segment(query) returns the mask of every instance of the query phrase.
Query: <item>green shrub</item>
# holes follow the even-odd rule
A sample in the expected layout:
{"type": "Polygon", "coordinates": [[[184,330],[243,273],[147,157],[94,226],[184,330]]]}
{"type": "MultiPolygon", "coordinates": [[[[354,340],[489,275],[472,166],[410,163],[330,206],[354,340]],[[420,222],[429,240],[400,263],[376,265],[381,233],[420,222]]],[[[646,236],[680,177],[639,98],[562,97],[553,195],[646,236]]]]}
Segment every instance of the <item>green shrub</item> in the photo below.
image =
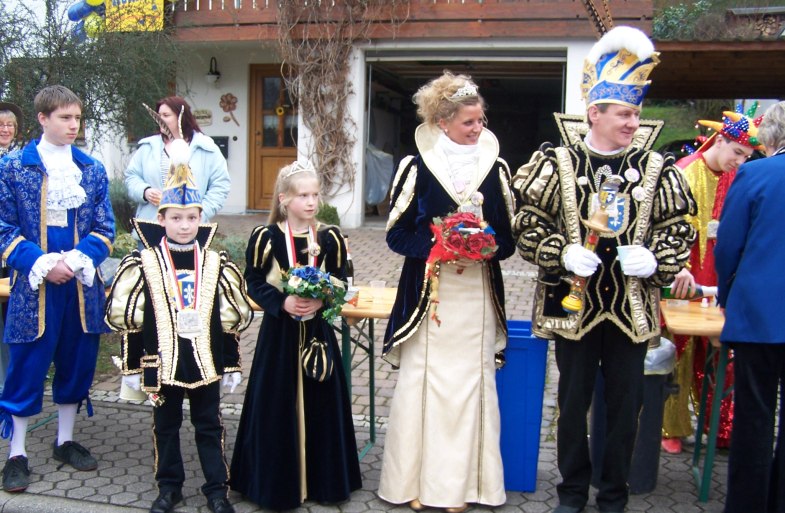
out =
{"type": "Polygon", "coordinates": [[[116,229],[118,233],[126,232],[127,233],[131,232],[131,220],[134,216],[136,211],[136,203],[130,199],[125,183],[121,178],[115,177],[110,180],[109,185],[109,190],[110,198],[115,218],[116,229]]]}
{"type": "Polygon", "coordinates": [[[657,40],[678,40],[682,39],[691,40],[695,40],[696,38],[694,33],[696,24],[700,21],[701,17],[706,15],[712,8],[712,2],[709,0],[697,0],[697,1],[686,3],[682,3],[665,7],[656,14],[653,20],[652,37],[657,40]]]}
{"type": "Polygon", "coordinates": [[[125,232],[116,234],[111,257],[118,258],[122,258],[137,248],[137,242],[130,233],[125,232]]]}
{"type": "Polygon", "coordinates": [[[218,232],[210,246],[210,249],[217,251],[223,250],[227,252],[231,261],[237,265],[241,270],[245,269],[246,262],[245,257],[245,253],[248,243],[248,237],[233,234],[227,235],[223,235],[218,232]]]}
{"type": "Polygon", "coordinates": [[[320,203],[319,209],[315,217],[319,221],[323,223],[338,226],[340,226],[340,218],[337,209],[333,206],[326,203],[320,203]]]}

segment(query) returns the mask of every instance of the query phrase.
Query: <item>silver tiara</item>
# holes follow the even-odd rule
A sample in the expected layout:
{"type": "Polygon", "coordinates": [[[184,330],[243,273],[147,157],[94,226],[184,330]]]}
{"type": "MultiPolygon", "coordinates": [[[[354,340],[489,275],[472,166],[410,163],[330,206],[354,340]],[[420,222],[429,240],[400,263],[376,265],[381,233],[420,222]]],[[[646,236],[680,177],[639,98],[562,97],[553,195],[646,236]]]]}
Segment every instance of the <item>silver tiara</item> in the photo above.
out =
{"type": "Polygon", "coordinates": [[[288,178],[295,174],[302,172],[310,172],[316,174],[315,168],[308,161],[304,162],[296,161],[291,164],[290,168],[281,178],[288,178]]]}
{"type": "Polygon", "coordinates": [[[459,99],[463,97],[476,96],[478,95],[478,90],[476,86],[470,82],[466,82],[463,86],[456,91],[449,99],[454,100],[459,99]]]}

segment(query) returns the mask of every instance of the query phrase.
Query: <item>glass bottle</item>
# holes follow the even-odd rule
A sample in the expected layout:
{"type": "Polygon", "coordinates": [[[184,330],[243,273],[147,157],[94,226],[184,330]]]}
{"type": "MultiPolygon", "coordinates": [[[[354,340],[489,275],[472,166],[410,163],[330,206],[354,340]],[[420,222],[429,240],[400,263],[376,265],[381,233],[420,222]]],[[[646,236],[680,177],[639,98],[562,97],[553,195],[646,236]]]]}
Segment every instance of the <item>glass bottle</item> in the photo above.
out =
{"type": "Polygon", "coordinates": [[[661,288],[661,299],[683,299],[690,300],[713,296],[716,296],[717,292],[717,287],[704,286],[696,284],[694,288],[690,290],[689,294],[682,298],[677,298],[673,296],[670,286],[661,288]]]}
{"type": "Polygon", "coordinates": [[[348,287],[353,287],[354,273],[354,267],[350,250],[349,243],[349,236],[344,235],[345,244],[346,248],[346,278],[348,287]]]}

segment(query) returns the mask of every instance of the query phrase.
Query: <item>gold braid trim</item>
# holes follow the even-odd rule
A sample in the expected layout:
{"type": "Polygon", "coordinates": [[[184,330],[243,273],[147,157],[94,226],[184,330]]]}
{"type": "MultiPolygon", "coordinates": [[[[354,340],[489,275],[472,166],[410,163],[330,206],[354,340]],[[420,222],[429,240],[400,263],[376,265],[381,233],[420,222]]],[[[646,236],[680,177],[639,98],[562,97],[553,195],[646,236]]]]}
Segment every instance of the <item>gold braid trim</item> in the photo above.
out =
{"type": "Polygon", "coordinates": [[[201,281],[199,285],[198,297],[199,313],[204,328],[201,336],[197,336],[192,342],[197,365],[202,376],[202,381],[195,383],[184,383],[180,386],[191,387],[197,387],[220,379],[215,367],[212,352],[210,322],[216,296],[220,267],[220,255],[213,251],[204,251],[201,281]]]}
{"type": "Polygon", "coordinates": [[[516,208],[515,199],[511,189],[511,183],[512,179],[510,170],[507,162],[500,158],[499,159],[502,165],[500,166],[499,171],[500,185],[506,208],[508,212],[508,216],[511,220],[515,216],[516,208]]]}
{"type": "Polygon", "coordinates": [[[134,333],[139,333],[139,331],[133,331],[129,330],[122,333],[121,348],[121,357],[122,366],[121,371],[123,375],[128,375],[139,374],[143,373],[141,367],[132,369],[130,368],[129,359],[129,347],[131,343],[129,340],[129,334],[134,333]]]}
{"type": "Polygon", "coordinates": [[[398,346],[409,339],[419,328],[423,320],[427,318],[430,308],[430,292],[428,280],[426,277],[427,271],[427,265],[423,277],[423,283],[416,307],[414,309],[415,315],[412,315],[404,325],[393,333],[392,338],[396,339],[387,354],[382,357],[396,367],[400,363],[400,358],[398,346]],[[419,315],[415,314],[420,311],[419,315]]]}
{"type": "Polygon", "coordinates": [[[112,243],[110,239],[103,235],[93,231],[88,235],[92,235],[101,240],[107,247],[110,255],[112,253],[113,247],[112,243]]]}
{"type": "MultiPolygon", "coordinates": [[[[642,245],[645,237],[651,225],[651,218],[654,199],[656,194],[662,168],[663,159],[661,155],[655,152],[650,152],[643,178],[644,199],[638,205],[636,217],[637,221],[631,244],[642,245]]],[[[645,333],[649,331],[649,325],[644,308],[644,289],[641,278],[628,277],[628,293],[631,310],[632,321],[635,327],[635,331],[639,333],[645,333]]],[[[651,295],[657,293],[654,287],[649,287],[650,304],[657,304],[657,299],[651,295]]]]}
{"type": "Polygon", "coordinates": [[[241,271],[233,262],[229,261],[226,254],[223,250],[220,254],[221,264],[221,271],[219,280],[220,292],[219,301],[220,315],[223,331],[227,333],[239,333],[246,330],[253,318],[253,314],[247,294],[241,271]]]}
{"type": "MultiPolygon", "coordinates": [[[[40,247],[45,255],[48,251],[47,210],[46,204],[48,192],[48,175],[44,174],[41,188],[40,211],[40,247]]],[[[39,285],[38,323],[38,328],[37,339],[43,336],[45,329],[46,280],[39,285]]]]}
{"type": "MultiPolygon", "coordinates": [[[[77,295],[79,310],[80,321],[83,333],[88,333],[86,318],[83,285],[79,280],[76,280],[77,295]]],[[[76,248],[79,242],[78,229],[78,225],[75,221],[74,225],[73,236],[73,247],[76,248]]]]}
{"type": "Polygon", "coordinates": [[[141,252],[141,260],[147,286],[155,314],[158,343],[158,352],[160,356],[161,374],[168,384],[174,377],[174,363],[178,356],[178,350],[177,337],[175,328],[176,324],[174,305],[163,275],[164,263],[161,255],[154,249],[146,249],[141,252]]]}
{"type": "Polygon", "coordinates": [[[579,211],[576,196],[576,179],[571,157],[568,149],[563,146],[554,148],[557,158],[559,174],[559,183],[561,190],[561,197],[568,238],[568,243],[575,243],[582,244],[580,232],[580,226],[579,211]]]}
{"type": "Polygon", "coordinates": [[[205,251],[199,294],[199,316],[205,329],[202,336],[197,336],[192,343],[196,365],[199,369],[202,379],[193,383],[184,383],[175,379],[176,363],[179,358],[178,336],[176,330],[176,310],[170,285],[163,275],[164,263],[162,253],[156,249],[148,249],[141,251],[142,263],[156,318],[156,329],[158,337],[158,350],[161,357],[161,380],[162,384],[191,388],[196,388],[220,379],[213,364],[211,349],[210,321],[218,280],[220,258],[218,254],[212,251],[205,251]]]}
{"type": "Polygon", "coordinates": [[[255,228],[251,236],[251,240],[255,239],[255,243],[253,255],[253,267],[260,268],[265,263],[270,251],[270,246],[269,242],[262,250],[261,261],[260,260],[260,245],[264,237],[264,233],[270,229],[266,226],[260,226],[255,228]]]}
{"type": "Polygon", "coordinates": [[[110,328],[116,331],[127,331],[136,332],[141,331],[143,323],[143,313],[145,308],[144,285],[141,269],[141,260],[137,253],[132,253],[122,260],[115,275],[107,304],[105,321],[110,328]]]}
{"type": "MultiPolygon", "coordinates": [[[[390,211],[386,229],[388,231],[393,227],[405,210],[406,211],[414,196],[417,173],[416,165],[414,169],[410,169],[402,186],[401,191],[397,196],[394,204],[390,211]]],[[[410,168],[410,164],[414,157],[410,155],[403,159],[400,164],[393,183],[392,191],[395,192],[398,183],[405,170],[410,168]]]]}
{"type": "Polygon", "coordinates": [[[17,236],[9,245],[5,251],[2,256],[2,261],[6,261],[17,245],[26,239],[21,236],[17,236]]]}
{"type": "MultiPolygon", "coordinates": [[[[337,227],[334,229],[330,229],[326,230],[328,236],[332,238],[335,243],[336,247],[336,265],[339,270],[342,267],[344,259],[343,250],[344,246],[339,239],[339,230],[337,227]]],[[[326,254],[322,262],[322,268],[325,272],[326,260],[326,254]]]]}
{"type": "MultiPolygon", "coordinates": [[[[541,338],[548,339],[553,339],[556,332],[565,338],[573,338],[569,335],[578,331],[578,316],[574,314],[563,317],[555,317],[545,316],[544,311],[546,296],[550,288],[543,281],[538,281],[535,290],[533,319],[532,326],[532,333],[541,338]]],[[[538,275],[542,276],[544,272],[541,268],[538,275]]]]}

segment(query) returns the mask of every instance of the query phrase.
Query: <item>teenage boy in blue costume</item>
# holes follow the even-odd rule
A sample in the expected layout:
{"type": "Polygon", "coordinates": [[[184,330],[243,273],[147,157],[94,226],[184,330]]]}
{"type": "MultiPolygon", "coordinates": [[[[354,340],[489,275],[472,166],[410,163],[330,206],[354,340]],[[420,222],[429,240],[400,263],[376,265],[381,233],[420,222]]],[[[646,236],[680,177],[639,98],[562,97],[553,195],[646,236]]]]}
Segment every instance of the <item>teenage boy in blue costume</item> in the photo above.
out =
{"type": "Polygon", "coordinates": [[[114,217],[109,196],[107,174],[102,164],[73,146],[80,127],[82,102],[73,92],[60,85],[44,87],[35,97],[34,103],[43,136],[0,162],[0,254],[12,272],[9,305],[3,340],[9,344],[10,362],[0,405],[1,436],[10,439],[9,457],[3,470],[3,490],[19,493],[27,488],[30,478],[25,442],[29,417],[41,412],[46,374],[52,362],[56,368],[52,382],[53,401],[58,405],[58,435],[53,447],[53,458],[81,470],[94,470],[98,464],[87,449],[72,440],[77,409],[86,399],[88,416],[93,415],[88,395],[95,369],[100,334],[109,330],[103,324],[104,283],[97,271],[99,264],[110,254],[114,237],[114,217]]]}

